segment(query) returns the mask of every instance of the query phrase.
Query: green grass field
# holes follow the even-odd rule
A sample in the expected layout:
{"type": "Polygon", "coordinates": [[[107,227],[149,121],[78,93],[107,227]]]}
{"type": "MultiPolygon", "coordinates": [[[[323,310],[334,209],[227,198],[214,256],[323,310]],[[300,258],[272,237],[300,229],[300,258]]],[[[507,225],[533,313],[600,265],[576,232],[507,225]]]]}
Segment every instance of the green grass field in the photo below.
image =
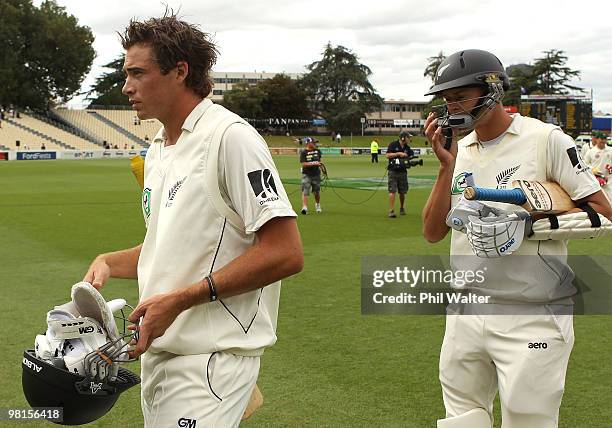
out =
{"type": "MultiPolygon", "coordinates": [[[[355,135],[351,137],[350,135],[344,136],[342,138],[341,144],[332,141],[330,135],[322,135],[320,136],[313,136],[319,139],[319,146],[324,147],[369,147],[371,142],[375,138],[378,140],[380,148],[385,147],[391,142],[398,139],[398,135],[367,135],[362,137],[361,135],[355,135]]],[[[308,136],[306,135],[300,135],[288,137],[282,136],[271,135],[264,138],[270,147],[296,147],[299,145],[294,142],[294,138],[308,136]]],[[[413,136],[411,144],[412,147],[422,147],[426,145],[426,139],[422,136],[413,136]]]]}
{"type": "MultiPolygon", "coordinates": [[[[324,188],[322,195],[323,214],[298,217],[305,253],[305,270],[283,282],[278,331],[279,342],[265,353],[258,383],[266,399],[263,408],[244,427],[433,427],[444,412],[437,372],[439,350],[445,326],[442,316],[362,316],[360,312],[360,260],[362,256],[448,254],[449,239],[433,246],[422,238],[420,213],[437,168],[433,158],[425,157],[425,166],[410,170],[416,184],[408,193],[407,216],[388,220],[386,188],[378,191],[351,189],[354,184],[370,187],[384,176],[384,162],[372,166],[367,156],[325,158],[331,180],[341,188],[324,188]]],[[[46,328],[45,314],[52,306],[69,300],[70,286],[82,278],[91,260],[99,253],[134,246],[142,240],[145,231],[140,208],[140,194],[126,160],[94,160],[88,161],[0,162],[0,278],[2,289],[0,376],[0,408],[27,406],[21,390],[21,352],[33,346],[34,336],[46,328]]],[[[560,427],[574,428],[611,426],[612,412],[609,403],[611,392],[612,317],[603,316],[578,316],[575,320],[576,342],[572,355],[560,417],[560,427]]],[[[125,393],[111,412],[90,427],[142,426],[138,387],[125,393]]],[[[293,155],[275,158],[295,210],[300,209],[299,176],[298,160],[293,155]]],[[[106,298],[124,297],[133,304],[137,302],[137,282],[112,279],[103,290],[106,298]]],[[[612,254],[612,239],[571,243],[572,254],[612,254]]],[[[42,426],[22,423],[17,426],[42,426]]],[[[138,373],[137,363],[130,367],[138,373]]]]}

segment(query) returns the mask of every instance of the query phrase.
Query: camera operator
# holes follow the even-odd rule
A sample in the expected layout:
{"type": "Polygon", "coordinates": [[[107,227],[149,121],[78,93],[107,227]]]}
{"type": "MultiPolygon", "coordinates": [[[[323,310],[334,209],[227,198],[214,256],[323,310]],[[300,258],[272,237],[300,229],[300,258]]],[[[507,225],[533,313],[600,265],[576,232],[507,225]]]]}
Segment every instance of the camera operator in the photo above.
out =
{"type": "Polygon", "coordinates": [[[407,169],[411,167],[410,159],[414,157],[414,153],[409,144],[413,135],[403,130],[399,135],[399,140],[394,141],[389,144],[386,155],[388,162],[388,171],[389,211],[388,218],[397,218],[394,210],[395,200],[395,194],[399,192],[400,206],[400,215],[405,215],[404,203],[406,194],[408,190],[407,169]]]}

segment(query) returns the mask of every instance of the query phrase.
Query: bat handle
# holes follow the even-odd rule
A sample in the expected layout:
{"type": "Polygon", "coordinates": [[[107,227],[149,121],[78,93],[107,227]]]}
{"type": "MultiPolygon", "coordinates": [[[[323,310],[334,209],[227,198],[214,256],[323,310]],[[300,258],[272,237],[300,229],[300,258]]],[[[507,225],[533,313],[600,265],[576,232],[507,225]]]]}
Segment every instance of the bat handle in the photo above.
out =
{"type": "Polygon", "coordinates": [[[517,188],[513,189],[492,189],[477,187],[467,187],[464,192],[465,198],[469,200],[489,201],[509,203],[519,205],[526,204],[527,200],[523,191],[517,188]]]}
{"type": "Polygon", "coordinates": [[[443,137],[444,135],[445,141],[444,147],[446,150],[450,150],[452,143],[453,137],[453,133],[452,128],[448,127],[443,127],[442,131],[443,137]]]}

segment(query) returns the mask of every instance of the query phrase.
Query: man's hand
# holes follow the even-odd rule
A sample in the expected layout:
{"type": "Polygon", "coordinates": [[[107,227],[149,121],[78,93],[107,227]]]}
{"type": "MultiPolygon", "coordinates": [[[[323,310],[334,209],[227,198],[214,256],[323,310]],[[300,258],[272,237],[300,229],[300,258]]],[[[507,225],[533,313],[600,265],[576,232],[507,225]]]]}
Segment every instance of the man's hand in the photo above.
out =
{"type": "Polygon", "coordinates": [[[100,289],[107,281],[111,277],[116,278],[137,279],[137,267],[142,245],[142,244],[135,247],[123,250],[101,254],[97,256],[91,264],[83,280],[92,284],[96,289],[100,289]]]}
{"type": "Polygon", "coordinates": [[[145,352],[150,346],[153,340],[163,335],[167,329],[181,312],[190,306],[185,302],[184,290],[178,290],[173,292],[158,294],[151,297],[140,303],[128,317],[129,322],[134,323],[140,319],[139,327],[130,326],[130,330],[138,329],[138,340],[135,345],[137,346],[129,352],[130,358],[136,358],[145,352]]]}
{"type": "Polygon", "coordinates": [[[88,270],[83,280],[85,282],[91,283],[95,288],[99,290],[106,282],[110,276],[110,268],[106,261],[100,256],[93,261],[88,270]]]}
{"type": "Polygon", "coordinates": [[[475,255],[484,258],[494,258],[507,256],[518,250],[531,226],[531,219],[528,213],[524,212],[506,212],[498,210],[486,217],[469,216],[466,231],[469,243],[475,255]]]}
{"type": "MultiPolygon", "coordinates": [[[[443,166],[453,167],[454,166],[457,153],[457,145],[454,140],[449,151],[444,148],[445,142],[445,138],[442,133],[442,129],[437,125],[437,118],[434,113],[430,112],[426,120],[424,127],[426,136],[429,143],[430,143],[433,150],[443,166]]],[[[453,130],[453,138],[456,139],[456,131],[453,130]]]]}

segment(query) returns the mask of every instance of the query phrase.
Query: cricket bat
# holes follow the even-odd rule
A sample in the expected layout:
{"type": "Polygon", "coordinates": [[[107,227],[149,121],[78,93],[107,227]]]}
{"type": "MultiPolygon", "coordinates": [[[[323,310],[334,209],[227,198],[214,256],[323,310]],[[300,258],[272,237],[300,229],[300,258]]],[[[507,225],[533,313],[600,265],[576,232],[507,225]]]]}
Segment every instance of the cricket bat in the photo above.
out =
{"type": "Polygon", "coordinates": [[[471,200],[501,202],[519,205],[529,212],[534,212],[550,214],[556,214],[564,212],[576,207],[574,203],[564,189],[556,183],[552,182],[521,180],[515,180],[512,184],[513,189],[498,189],[475,187],[467,187],[463,193],[466,199],[471,200]]]}

